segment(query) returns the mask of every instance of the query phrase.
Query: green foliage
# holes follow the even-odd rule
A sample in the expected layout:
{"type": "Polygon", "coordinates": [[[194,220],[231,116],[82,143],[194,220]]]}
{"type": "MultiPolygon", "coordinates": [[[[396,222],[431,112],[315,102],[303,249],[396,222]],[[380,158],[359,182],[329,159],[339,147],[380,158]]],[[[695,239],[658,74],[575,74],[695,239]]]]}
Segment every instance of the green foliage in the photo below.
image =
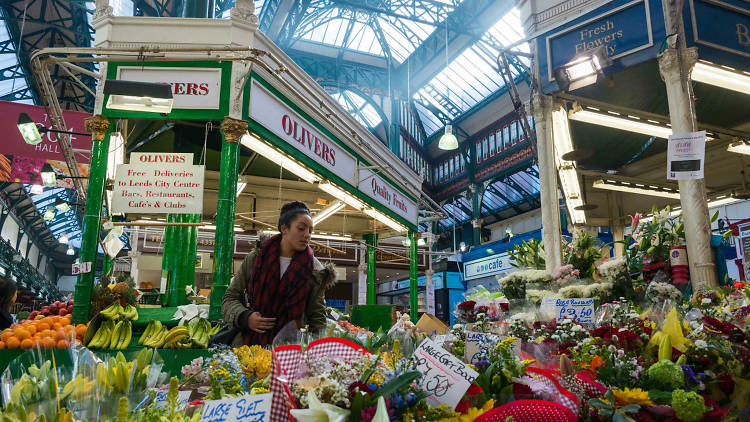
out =
{"type": "Polygon", "coordinates": [[[631,404],[620,407],[618,407],[617,402],[611,389],[605,395],[604,399],[595,398],[588,401],[588,405],[598,413],[598,414],[606,419],[610,419],[614,422],[634,422],[636,421],[627,414],[629,413],[637,413],[640,409],[640,405],[635,404],[631,404]]]}
{"type": "Polygon", "coordinates": [[[658,387],[665,390],[670,390],[680,388],[685,385],[685,380],[684,373],[681,367],[672,361],[666,360],[660,360],[648,368],[648,372],[649,382],[658,387]]]}
{"type": "Polygon", "coordinates": [[[511,266],[518,268],[527,268],[544,270],[546,267],[545,262],[543,242],[534,239],[527,241],[523,241],[522,244],[518,244],[514,245],[513,249],[509,251],[511,266]]]}

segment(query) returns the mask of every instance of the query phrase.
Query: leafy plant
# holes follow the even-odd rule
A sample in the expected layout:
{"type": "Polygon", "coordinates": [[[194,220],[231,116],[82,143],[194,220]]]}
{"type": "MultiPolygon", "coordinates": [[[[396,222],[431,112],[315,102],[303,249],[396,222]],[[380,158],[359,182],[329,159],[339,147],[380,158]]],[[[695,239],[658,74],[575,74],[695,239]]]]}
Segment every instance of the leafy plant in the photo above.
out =
{"type": "Polygon", "coordinates": [[[627,414],[629,413],[637,413],[640,409],[640,405],[634,404],[630,404],[620,407],[618,407],[612,390],[609,390],[605,395],[604,399],[595,398],[588,401],[589,406],[595,409],[599,415],[614,422],[635,422],[635,420],[627,414]]]}
{"type": "Polygon", "coordinates": [[[513,249],[509,251],[510,258],[510,262],[513,267],[519,268],[546,269],[543,242],[535,239],[532,239],[528,241],[524,241],[520,244],[516,244],[513,249]]]}
{"type": "Polygon", "coordinates": [[[564,248],[565,252],[565,262],[571,265],[580,272],[580,278],[592,278],[596,270],[595,264],[601,257],[601,251],[594,247],[596,239],[583,230],[564,248]]]}

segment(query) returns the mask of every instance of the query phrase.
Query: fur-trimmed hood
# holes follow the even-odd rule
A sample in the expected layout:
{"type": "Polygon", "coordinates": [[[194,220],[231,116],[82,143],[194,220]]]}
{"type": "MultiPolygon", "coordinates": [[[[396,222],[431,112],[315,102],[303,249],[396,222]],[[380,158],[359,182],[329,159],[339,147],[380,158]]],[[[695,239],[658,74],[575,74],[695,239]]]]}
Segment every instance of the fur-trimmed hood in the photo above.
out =
{"type": "Polygon", "coordinates": [[[334,264],[330,263],[324,264],[314,257],[313,272],[313,280],[314,285],[313,287],[318,289],[322,288],[324,291],[329,289],[336,285],[338,280],[336,268],[334,264]]]}

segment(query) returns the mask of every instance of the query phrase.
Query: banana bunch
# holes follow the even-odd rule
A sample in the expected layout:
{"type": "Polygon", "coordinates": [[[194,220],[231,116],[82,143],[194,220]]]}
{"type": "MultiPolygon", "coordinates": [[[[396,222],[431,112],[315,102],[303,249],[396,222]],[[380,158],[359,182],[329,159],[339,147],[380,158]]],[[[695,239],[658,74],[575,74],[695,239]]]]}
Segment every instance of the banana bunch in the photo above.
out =
{"type": "Polygon", "coordinates": [[[108,319],[116,321],[120,319],[133,321],[138,320],[138,313],[137,308],[129,304],[124,307],[117,301],[111,305],[107,308],[101,311],[99,314],[108,319]]]}
{"type": "Polygon", "coordinates": [[[86,377],[79,373],[76,377],[65,385],[60,395],[60,400],[80,401],[92,394],[96,386],[96,382],[86,377]]]}
{"type": "Polygon", "coordinates": [[[112,320],[108,320],[102,323],[99,328],[91,339],[85,346],[95,349],[123,349],[127,348],[131,341],[132,335],[132,324],[129,320],[123,319],[116,323],[112,320]]]}
{"type": "Polygon", "coordinates": [[[210,338],[220,330],[220,325],[212,326],[209,321],[203,318],[195,318],[187,324],[168,329],[159,322],[154,320],[150,321],[145,331],[139,340],[139,344],[152,348],[171,348],[176,349],[207,348],[210,338]]]}

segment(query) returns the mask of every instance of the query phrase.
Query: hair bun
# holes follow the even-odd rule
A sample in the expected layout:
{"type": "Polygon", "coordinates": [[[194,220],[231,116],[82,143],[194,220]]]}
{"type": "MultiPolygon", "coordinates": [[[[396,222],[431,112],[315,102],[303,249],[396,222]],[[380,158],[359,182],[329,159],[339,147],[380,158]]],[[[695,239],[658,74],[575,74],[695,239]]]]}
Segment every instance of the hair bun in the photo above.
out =
{"type": "Polygon", "coordinates": [[[296,209],[303,209],[307,211],[309,214],[309,210],[308,206],[304,203],[300,201],[292,201],[283,205],[280,211],[280,214],[283,214],[288,211],[296,209]]]}

